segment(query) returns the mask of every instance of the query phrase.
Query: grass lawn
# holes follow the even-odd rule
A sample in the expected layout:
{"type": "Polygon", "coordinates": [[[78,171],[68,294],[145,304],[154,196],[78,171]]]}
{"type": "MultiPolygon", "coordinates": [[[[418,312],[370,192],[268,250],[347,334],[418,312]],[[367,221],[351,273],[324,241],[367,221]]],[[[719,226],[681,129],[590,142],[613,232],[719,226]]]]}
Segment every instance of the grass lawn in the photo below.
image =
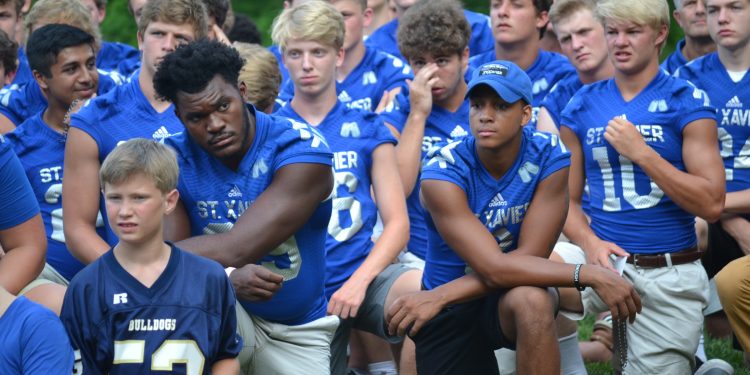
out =
{"type": "MultiPolygon", "coordinates": [[[[719,358],[724,360],[731,364],[735,369],[735,375],[750,375],[750,369],[743,366],[743,356],[742,352],[733,349],[730,340],[725,340],[713,339],[706,337],[705,348],[708,358],[719,358]]],[[[588,340],[592,332],[594,321],[593,317],[587,317],[579,323],[579,338],[582,340],[588,340]]],[[[591,363],[586,365],[589,375],[595,375],[612,374],[612,370],[609,364],[591,363]]]]}

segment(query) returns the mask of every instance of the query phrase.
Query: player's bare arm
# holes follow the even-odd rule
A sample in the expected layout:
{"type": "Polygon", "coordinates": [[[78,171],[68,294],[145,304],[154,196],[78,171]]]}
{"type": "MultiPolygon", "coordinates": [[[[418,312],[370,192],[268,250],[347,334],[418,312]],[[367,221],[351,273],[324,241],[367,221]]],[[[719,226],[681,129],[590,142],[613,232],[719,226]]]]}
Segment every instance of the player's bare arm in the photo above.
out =
{"type": "Polygon", "coordinates": [[[28,220],[16,226],[0,231],[0,243],[5,254],[0,259],[0,285],[11,293],[16,295],[40,274],[44,266],[46,250],[47,245],[44,227],[40,214],[37,214],[28,220]]]}
{"type": "Polygon", "coordinates": [[[75,128],[70,128],[68,132],[65,150],[65,160],[64,164],[65,182],[63,186],[63,215],[66,243],[72,254],[84,264],[90,264],[111,247],[96,232],[96,223],[99,213],[100,193],[99,176],[98,176],[100,165],[97,145],[93,138],[82,130],[75,128]]]}

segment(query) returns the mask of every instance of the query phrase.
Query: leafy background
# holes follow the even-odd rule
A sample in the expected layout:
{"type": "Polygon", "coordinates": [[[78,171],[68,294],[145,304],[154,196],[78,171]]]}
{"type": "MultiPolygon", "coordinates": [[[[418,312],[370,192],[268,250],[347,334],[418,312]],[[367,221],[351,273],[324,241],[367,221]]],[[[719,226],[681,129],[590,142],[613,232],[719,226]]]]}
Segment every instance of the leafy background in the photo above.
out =
{"type": "MultiPolygon", "coordinates": [[[[107,10],[107,16],[102,26],[102,34],[106,40],[118,41],[136,46],[136,26],[131,15],[127,10],[127,0],[109,0],[107,10]]],[[[269,31],[273,20],[283,7],[283,0],[270,0],[266,1],[252,0],[233,0],[232,4],[235,12],[247,15],[253,20],[264,35],[264,45],[270,45],[269,31]]],[[[670,34],[669,42],[663,52],[664,57],[673,51],[675,43],[682,37],[682,32],[673,21],[670,34]]],[[[487,13],[489,8],[489,0],[463,0],[465,8],[478,12],[487,13]]],[[[670,7],[672,7],[672,1],[669,1],[670,7]]]]}

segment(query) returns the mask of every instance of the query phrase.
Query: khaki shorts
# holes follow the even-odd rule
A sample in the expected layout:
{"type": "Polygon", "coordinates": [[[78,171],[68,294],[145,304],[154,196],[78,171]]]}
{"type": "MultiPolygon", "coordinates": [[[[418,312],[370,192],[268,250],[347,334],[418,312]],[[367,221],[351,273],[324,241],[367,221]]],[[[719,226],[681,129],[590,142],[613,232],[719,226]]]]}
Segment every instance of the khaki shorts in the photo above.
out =
{"type": "Polygon", "coordinates": [[[19,292],[19,296],[24,294],[33,289],[39,286],[47,284],[56,284],[61,285],[66,287],[69,286],[69,281],[59,274],[52,266],[46,263],[40,275],[34,280],[26,286],[19,292]]]}
{"type": "Polygon", "coordinates": [[[236,307],[238,332],[244,341],[243,347],[238,357],[241,367],[241,374],[283,375],[292,374],[330,374],[330,345],[334,334],[339,324],[339,318],[335,316],[327,316],[305,324],[293,326],[270,322],[264,319],[249,315],[238,301],[236,307]]]}

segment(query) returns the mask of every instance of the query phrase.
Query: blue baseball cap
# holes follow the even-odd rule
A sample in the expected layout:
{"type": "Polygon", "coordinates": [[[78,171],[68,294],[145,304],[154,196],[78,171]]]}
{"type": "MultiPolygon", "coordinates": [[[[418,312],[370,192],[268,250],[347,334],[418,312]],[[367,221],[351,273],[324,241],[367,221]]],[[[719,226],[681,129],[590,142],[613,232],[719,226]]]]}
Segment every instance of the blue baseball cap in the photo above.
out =
{"type": "Polygon", "coordinates": [[[469,97],[474,88],[481,85],[486,85],[490,87],[504,100],[509,103],[514,103],[523,98],[528,104],[532,104],[532,86],[531,81],[527,74],[519,67],[515,63],[508,61],[498,60],[492,62],[486,63],[475,69],[469,82],[466,97],[469,97]]]}

